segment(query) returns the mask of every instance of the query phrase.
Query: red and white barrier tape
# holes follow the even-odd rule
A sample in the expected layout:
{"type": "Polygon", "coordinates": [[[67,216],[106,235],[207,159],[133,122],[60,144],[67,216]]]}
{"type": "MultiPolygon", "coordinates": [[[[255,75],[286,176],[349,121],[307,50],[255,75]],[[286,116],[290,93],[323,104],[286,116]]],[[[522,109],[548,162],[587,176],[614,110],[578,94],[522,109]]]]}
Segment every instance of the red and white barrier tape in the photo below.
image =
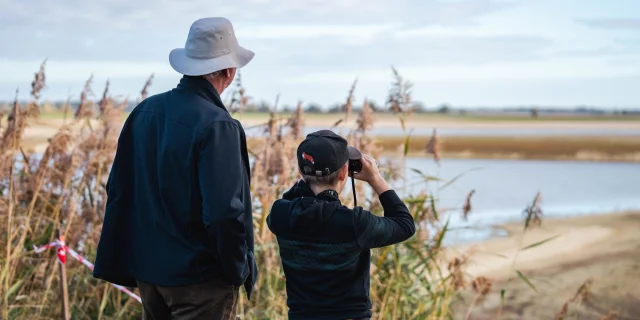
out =
{"type": "MultiPolygon", "coordinates": [[[[94,265],[85,258],[72,249],[65,245],[64,241],[59,241],[57,240],[48,244],[38,247],[34,245],[34,252],[39,253],[52,248],[56,248],[59,263],[65,264],[66,260],[67,252],[74,258],[92,270],[94,269],[94,265]]],[[[130,296],[136,300],[141,303],[141,298],[129,290],[125,287],[111,283],[114,287],[130,296]]]]}

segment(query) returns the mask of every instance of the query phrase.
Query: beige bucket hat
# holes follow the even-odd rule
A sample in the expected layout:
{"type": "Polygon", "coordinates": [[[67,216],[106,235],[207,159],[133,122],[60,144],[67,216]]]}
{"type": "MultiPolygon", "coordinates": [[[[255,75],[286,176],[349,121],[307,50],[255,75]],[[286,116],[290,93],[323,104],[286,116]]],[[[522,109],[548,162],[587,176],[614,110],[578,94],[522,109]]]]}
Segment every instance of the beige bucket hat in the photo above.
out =
{"type": "Polygon", "coordinates": [[[248,64],[253,58],[255,53],[240,46],[234,32],[233,26],[228,19],[220,17],[211,17],[197,20],[191,25],[185,46],[185,48],[177,48],[171,51],[169,55],[169,60],[170,64],[175,71],[184,75],[194,76],[198,76],[229,68],[241,68],[248,64]]]}

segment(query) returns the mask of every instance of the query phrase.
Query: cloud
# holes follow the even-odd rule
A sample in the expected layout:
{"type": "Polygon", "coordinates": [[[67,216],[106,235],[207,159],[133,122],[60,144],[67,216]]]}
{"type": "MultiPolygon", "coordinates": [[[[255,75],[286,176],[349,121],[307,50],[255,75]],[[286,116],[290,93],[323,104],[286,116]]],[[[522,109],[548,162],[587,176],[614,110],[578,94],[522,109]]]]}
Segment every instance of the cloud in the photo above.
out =
{"type": "Polygon", "coordinates": [[[74,61],[80,60],[93,61],[165,61],[167,53],[172,49],[184,45],[185,37],[191,23],[196,19],[206,15],[228,16],[234,23],[241,44],[255,51],[269,52],[278,47],[280,56],[305,50],[314,41],[320,38],[324,45],[339,49],[349,47],[366,46],[406,28],[405,37],[421,36],[420,32],[410,35],[425,26],[431,25],[437,28],[438,24],[468,24],[484,14],[508,7],[508,3],[501,1],[479,0],[446,1],[426,0],[368,0],[364,6],[362,0],[239,0],[233,3],[207,0],[193,0],[185,3],[167,0],[147,0],[129,1],[113,0],[93,1],[67,0],[55,3],[43,0],[23,1],[0,0],[0,36],[7,45],[0,53],[0,57],[19,60],[37,60],[47,57],[52,59],[74,61]]]}
{"type": "Polygon", "coordinates": [[[279,64],[294,66],[313,72],[313,69],[332,70],[351,69],[372,66],[387,66],[400,63],[417,66],[469,66],[496,62],[515,61],[533,61],[542,60],[548,57],[547,51],[554,46],[554,41],[545,37],[533,36],[504,35],[496,36],[466,36],[462,35],[450,36],[431,35],[427,36],[415,36],[411,38],[397,38],[390,34],[354,48],[343,46],[335,46],[331,43],[320,39],[307,42],[305,46],[281,55],[279,64]]]}
{"type": "MultiPolygon", "coordinates": [[[[582,6],[575,0],[549,11],[550,2],[523,0],[190,0],[103,0],[97,1],[69,0],[54,2],[47,0],[0,0],[0,36],[4,45],[0,55],[0,88],[12,88],[17,83],[29,84],[42,59],[49,58],[47,73],[51,94],[66,94],[67,86],[80,87],[89,74],[95,73],[97,84],[109,77],[122,90],[136,90],[150,72],[156,72],[155,88],[162,90],[172,87],[179,76],[167,64],[167,55],[171,49],[183,46],[191,22],[204,16],[226,16],[232,21],[241,44],[257,53],[256,57],[243,73],[243,78],[259,98],[269,98],[276,91],[300,96],[291,99],[329,95],[329,89],[344,90],[359,75],[363,86],[363,93],[371,95],[385,91],[390,79],[389,65],[396,65],[406,77],[418,84],[439,82],[481,84],[486,80],[500,82],[554,79],[609,77],[624,77],[640,69],[640,39],[632,32],[640,27],[640,19],[583,19],[576,25],[576,17],[589,17],[595,7],[582,6]]],[[[614,16],[608,6],[598,5],[603,18],[614,16]]],[[[507,92],[490,92],[487,96],[502,96],[507,92]]],[[[450,91],[455,93],[459,89],[452,85],[450,91]]],[[[11,89],[0,94],[13,94],[11,89]]]]}
{"type": "Polygon", "coordinates": [[[398,24],[386,23],[388,24],[347,24],[307,25],[270,25],[248,26],[249,27],[239,26],[236,34],[241,39],[269,39],[284,40],[292,38],[310,38],[325,37],[355,39],[370,39],[384,32],[388,32],[395,29],[398,24]]]}
{"type": "Polygon", "coordinates": [[[33,28],[61,29],[78,31],[81,26],[82,31],[147,30],[154,29],[167,31],[181,25],[188,27],[193,20],[205,16],[227,16],[235,23],[277,24],[287,21],[288,23],[321,24],[352,23],[357,24],[370,23],[384,23],[401,21],[414,24],[466,24],[480,16],[513,6],[514,1],[480,0],[458,0],[454,1],[434,0],[238,0],[234,1],[212,0],[195,0],[185,1],[163,0],[139,0],[135,1],[109,0],[94,1],[74,0],[57,1],[37,0],[26,1],[0,0],[0,26],[26,30],[33,28]]]}
{"type": "Polygon", "coordinates": [[[404,36],[417,37],[410,32],[428,26],[442,26],[469,25],[484,15],[513,6],[513,0],[260,0],[195,0],[185,1],[163,0],[139,0],[135,1],[113,0],[90,1],[78,0],[57,1],[39,0],[24,1],[0,0],[0,37],[6,45],[0,53],[0,58],[27,61],[48,58],[61,61],[143,61],[165,62],[170,49],[183,46],[191,22],[203,16],[227,16],[233,21],[241,44],[263,54],[260,56],[271,62],[278,57],[301,54],[316,41],[337,50],[363,48],[391,36],[400,30],[409,29],[404,36]],[[271,57],[266,56],[271,52],[278,54],[271,57]]]}
{"type": "Polygon", "coordinates": [[[588,26],[593,28],[616,29],[640,29],[640,18],[611,18],[607,19],[583,19],[578,21],[588,26]]]}
{"type": "Polygon", "coordinates": [[[451,25],[470,24],[476,18],[491,13],[513,7],[518,3],[511,1],[474,0],[463,0],[461,1],[426,1],[422,2],[424,9],[423,13],[428,21],[435,25],[451,25]]]}
{"type": "Polygon", "coordinates": [[[443,26],[437,25],[429,25],[417,27],[405,28],[394,33],[394,37],[398,39],[407,39],[426,36],[444,37],[477,36],[498,36],[511,35],[510,30],[485,30],[475,27],[465,26],[461,27],[443,26]]]}
{"type": "MultiPolygon", "coordinates": [[[[542,61],[533,61],[526,64],[515,62],[501,62],[472,66],[440,66],[436,65],[428,66],[416,66],[399,62],[397,68],[402,75],[414,82],[429,81],[475,81],[517,79],[555,79],[640,76],[640,60],[624,65],[613,65],[604,60],[594,57],[587,57],[577,58],[565,57],[542,61]]],[[[386,68],[361,68],[348,72],[322,72],[310,73],[286,79],[288,83],[337,83],[348,84],[357,76],[361,82],[388,82],[391,76],[390,70],[386,68]]]]}
{"type": "MultiPolygon", "coordinates": [[[[154,73],[159,76],[168,75],[175,75],[175,71],[170,68],[167,63],[120,61],[70,61],[48,60],[46,68],[47,78],[57,81],[79,81],[87,78],[92,74],[102,77],[132,77],[148,75],[154,73]]],[[[3,76],[0,78],[0,82],[9,83],[18,83],[28,81],[33,77],[33,73],[27,73],[23,70],[31,70],[36,71],[43,60],[29,60],[21,61],[9,60],[0,58],[0,70],[3,70],[3,76]]]]}
{"type": "Polygon", "coordinates": [[[619,59],[623,56],[627,56],[632,57],[640,55],[640,38],[616,38],[609,40],[606,44],[590,48],[582,49],[559,50],[553,51],[553,56],[560,57],[579,57],[594,56],[607,57],[611,59],[619,59]]]}

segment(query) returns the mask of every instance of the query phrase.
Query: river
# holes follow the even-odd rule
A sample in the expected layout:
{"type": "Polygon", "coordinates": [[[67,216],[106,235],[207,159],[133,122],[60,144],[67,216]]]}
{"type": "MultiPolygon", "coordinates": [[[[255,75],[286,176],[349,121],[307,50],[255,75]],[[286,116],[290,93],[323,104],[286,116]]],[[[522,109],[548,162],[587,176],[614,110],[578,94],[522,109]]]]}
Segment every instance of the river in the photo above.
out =
{"type": "MultiPolygon", "coordinates": [[[[486,237],[496,231],[489,227],[499,223],[523,220],[523,210],[531,203],[537,192],[541,192],[542,198],[541,206],[545,217],[556,217],[640,209],[640,168],[639,164],[623,163],[550,161],[494,160],[466,159],[443,159],[439,167],[431,158],[408,158],[406,162],[406,178],[409,183],[419,182],[406,190],[406,195],[426,189],[434,193],[441,209],[454,209],[451,215],[451,226],[457,229],[448,240],[454,242],[464,242],[486,237]],[[463,220],[460,213],[466,197],[471,190],[476,191],[472,198],[472,211],[467,222],[463,220]],[[410,168],[418,169],[425,175],[440,177],[443,181],[420,182],[422,178],[410,168]],[[439,188],[461,173],[465,173],[452,184],[444,188],[439,188]]],[[[397,183],[396,188],[402,192],[402,183],[397,183]]]]}
{"type": "MultiPolygon", "coordinates": [[[[592,162],[503,160],[463,159],[442,159],[439,166],[429,157],[408,157],[406,161],[405,176],[407,182],[397,181],[393,187],[402,195],[410,195],[425,190],[434,194],[437,199],[437,206],[442,211],[451,212],[443,215],[445,219],[450,217],[450,225],[453,229],[445,241],[449,244],[481,240],[493,235],[500,234],[501,230],[497,230],[491,227],[501,223],[523,220],[523,210],[530,204],[538,191],[542,196],[541,207],[545,217],[557,217],[611,212],[626,210],[640,210],[640,165],[631,163],[592,162]],[[476,190],[471,200],[472,209],[467,222],[461,218],[461,210],[467,194],[472,190],[476,190]],[[425,182],[421,175],[411,169],[416,169],[426,175],[436,177],[442,180],[425,182]],[[463,174],[448,186],[442,188],[449,180],[463,174]]],[[[351,187],[349,182],[344,193],[349,192],[351,187]]]]}

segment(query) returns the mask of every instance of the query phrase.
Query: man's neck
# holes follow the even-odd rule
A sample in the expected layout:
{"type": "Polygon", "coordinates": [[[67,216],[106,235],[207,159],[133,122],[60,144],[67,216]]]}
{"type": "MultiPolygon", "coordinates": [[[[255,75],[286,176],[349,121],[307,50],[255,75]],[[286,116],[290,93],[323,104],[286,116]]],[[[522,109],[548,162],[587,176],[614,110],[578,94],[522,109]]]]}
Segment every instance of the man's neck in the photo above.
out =
{"type": "Polygon", "coordinates": [[[222,92],[226,89],[225,85],[223,81],[217,78],[213,79],[213,80],[206,78],[205,78],[215,89],[219,95],[222,95],[222,92]]]}

